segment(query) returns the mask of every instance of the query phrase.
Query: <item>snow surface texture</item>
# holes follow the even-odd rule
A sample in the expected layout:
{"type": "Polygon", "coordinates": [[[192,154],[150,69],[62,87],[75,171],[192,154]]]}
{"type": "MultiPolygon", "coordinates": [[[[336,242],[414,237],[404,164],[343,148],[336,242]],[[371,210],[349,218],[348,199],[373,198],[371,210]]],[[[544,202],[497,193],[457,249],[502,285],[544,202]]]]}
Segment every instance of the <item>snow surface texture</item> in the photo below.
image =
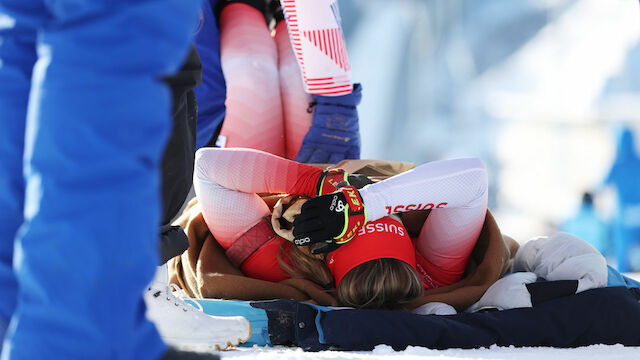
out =
{"type": "Polygon", "coordinates": [[[625,347],[621,345],[595,345],[572,349],[565,349],[534,347],[528,347],[522,348],[493,346],[488,348],[465,350],[461,349],[435,350],[419,347],[408,347],[405,351],[396,352],[390,346],[380,345],[370,352],[362,352],[324,351],[315,353],[305,352],[298,348],[294,349],[281,347],[269,348],[258,347],[227,351],[220,354],[223,359],[256,359],[267,360],[272,359],[276,360],[299,359],[325,359],[329,360],[356,359],[411,360],[415,359],[438,360],[508,359],[527,360],[588,360],[592,359],[605,360],[637,360],[640,356],[640,347],[625,347]]]}

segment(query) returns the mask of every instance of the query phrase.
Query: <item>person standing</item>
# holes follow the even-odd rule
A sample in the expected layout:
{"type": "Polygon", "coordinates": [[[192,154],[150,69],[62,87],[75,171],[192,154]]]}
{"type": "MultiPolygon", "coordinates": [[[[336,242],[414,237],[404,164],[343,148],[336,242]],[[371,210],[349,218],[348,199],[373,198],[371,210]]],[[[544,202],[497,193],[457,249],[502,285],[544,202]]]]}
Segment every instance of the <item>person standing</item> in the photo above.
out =
{"type": "Polygon", "coordinates": [[[594,205],[593,196],[590,192],[584,192],[581,201],[580,207],[576,213],[564,221],[560,226],[560,231],[572,234],[579,238],[584,240],[597,249],[603,256],[608,257],[609,241],[609,226],[598,214],[594,205]]]}
{"type": "Polygon", "coordinates": [[[353,83],[338,8],[337,0],[300,1],[292,0],[204,0],[201,23],[194,42],[203,62],[202,85],[195,89],[198,105],[198,130],[197,149],[205,146],[253,148],[306,163],[336,163],[345,159],[356,159],[360,157],[360,140],[357,107],[361,99],[362,85],[353,83]]]}
{"type": "Polygon", "coordinates": [[[640,174],[640,158],[635,149],[633,133],[630,128],[626,127],[619,134],[616,157],[603,184],[612,186],[616,189],[617,197],[617,212],[614,222],[613,229],[614,245],[618,268],[619,272],[640,271],[640,187],[638,187],[638,178],[640,174]]]}
{"type": "Polygon", "coordinates": [[[198,14],[199,0],[128,1],[124,0],[0,0],[0,289],[0,330],[6,333],[1,359],[159,359],[167,350],[153,325],[145,318],[142,291],[151,279],[158,259],[157,228],[160,221],[159,164],[170,126],[170,93],[162,77],[176,71],[185,58],[198,14]]]}

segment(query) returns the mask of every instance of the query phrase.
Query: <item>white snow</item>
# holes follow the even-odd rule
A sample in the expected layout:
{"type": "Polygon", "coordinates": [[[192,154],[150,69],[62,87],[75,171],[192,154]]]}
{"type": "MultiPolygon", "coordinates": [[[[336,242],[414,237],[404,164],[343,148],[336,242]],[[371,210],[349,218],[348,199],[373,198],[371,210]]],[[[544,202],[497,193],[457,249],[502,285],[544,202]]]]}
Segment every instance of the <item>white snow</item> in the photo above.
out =
{"type": "Polygon", "coordinates": [[[355,360],[359,359],[410,360],[416,359],[435,360],[483,360],[487,359],[548,360],[587,360],[591,359],[606,360],[636,360],[640,358],[640,347],[627,347],[620,345],[595,345],[572,349],[565,349],[538,347],[527,347],[523,348],[490,346],[490,348],[474,349],[462,349],[434,350],[418,347],[410,347],[403,351],[396,352],[391,347],[384,345],[379,345],[372,352],[338,351],[305,352],[298,348],[287,348],[281,347],[267,348],[257,347],[240,349],[222,352],[220,356],[224,359],[255,359],[266,360],[275,359],[279,360],[296,359],[324,359],[331,360],[344,359],[355,360]]]}

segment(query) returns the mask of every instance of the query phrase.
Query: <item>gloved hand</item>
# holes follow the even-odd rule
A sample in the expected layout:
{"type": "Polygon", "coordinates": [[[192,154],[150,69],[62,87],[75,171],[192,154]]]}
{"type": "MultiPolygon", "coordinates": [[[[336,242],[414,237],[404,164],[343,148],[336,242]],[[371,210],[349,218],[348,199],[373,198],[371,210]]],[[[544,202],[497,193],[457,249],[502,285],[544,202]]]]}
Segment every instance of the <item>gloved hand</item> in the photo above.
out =
{"type": "Polygon", "coordinates": [[[345,95],[332,97],[328,96],[311,95],[316,104],[311,127],[303,139],[303,143],[296,157],[296,161],[304,163],[336,163],[345,159],[360,159],[360,142],[357,107],[361,100],[361,92],[362,88],[360,84],[354,84],[352,93],[345,95]]]}
{"type": "Polygon", "coordinates": [[[323,171],[323,172],[318,182],[316,193],[317,196],[333,193],[338,190],[341,186],[352,185],[359,189],[360,189],[366,185],[374,182],[366,176],[361,174],[350,174],[341,169],[331,169],[323,171]]]}
{"type": "Polygon", "coordinates": [[[466,312],[474,312],[486,309],[492,309],[503,310],[515,308],[528,307],[532,306],[531,296],[526,285],[535,282],[537,278],[536,274],[529,272],[518,272],[506,276],[495,282],[485,293],[480,300],[467,309],[466,312]]]}
{"type": "Polygon", "coordinates": [[[363,174],[349,174],[348,177],[348,182],[351,186],[352,185],[358,189],[362,189],[364,186],[375,183],[369,178],[363,174]]]}
{"type": "Polygon", "coordinates": [[[323,246],[323,250],[315,248],[316,253],[320,251],[328,251],[335,250],[336,245],[340,245],[352,239],[366,222],[366,211],[359,192],[353,185],[342,187],[334,193],[323,195],[310,199],[302,206],[301,212],[295,219],[293,223],[294,244],[299,246],[310,245],[323,242],[330,246],[323,246]]]}

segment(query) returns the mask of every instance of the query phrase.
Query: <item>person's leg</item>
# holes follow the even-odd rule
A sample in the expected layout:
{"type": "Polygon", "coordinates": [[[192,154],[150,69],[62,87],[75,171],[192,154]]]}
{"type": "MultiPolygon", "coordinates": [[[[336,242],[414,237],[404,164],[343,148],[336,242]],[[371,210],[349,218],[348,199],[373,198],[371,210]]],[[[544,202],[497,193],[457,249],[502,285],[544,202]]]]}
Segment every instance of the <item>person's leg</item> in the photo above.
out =
{"type": "Polygon", "coordinates": [[[183,253],[189,246],[187,236],[180,227],[171,225],[172,220],[177,216],[188,197],[193,181],[194,160],[197,140],[197,104],[193,89],[201,83],[202,73],[202,64],[195,48],[192,44],[189,55],[179,71],[165,80],[171,88],[172,96],[172,130],[162,159],[161,174],[163,212],[161,217],[160,246],[161,264],[164,264],[167,260],[183,253]]]}
{"type": "Polygon", "coordinates": [[[290,42],[299,66],[305,92],[313,95],[313,117],[310,124],[303,120],[297,128],[297,133],[306,128],[304,139],[298,141],[297,136],[288,149],[296,147],[288,156],[294,155],[297,161],[308,163],[336,163],[345,159],[358,159],[360,155],[360,145],[357,107],[361,98],[361,85],[352,83],[349,63],[338,8],[337,0],[320,0],[314,1],[282,0],[289,32],[290,42]]]}
{"type": "Polygon", "coordinates": [[[227,87],[226,116],[221,129],[220,138],[226,140],[225,147],[242,147],[262,150],[280,156],[284,156],[284,130],[277,61],[277,50],[273,39],[270,34],[262,13],[255,8],[242,3],[233,3],[224,7],[220,16],[220,47],[222,67],[227,87]]]}
{"type": "Polygon", "coordinates": [[[194,159],[196,150],[197,104],[193,89],[201,83],[202,73],[202,65],[198,54],[193,44],[188,56],[179,71],[175,74],[165,79],[171,90],[172,98],[172,130],[163,155],[161,171],[162,177],[162,190],[163,208],[161,225],[168,225],[178,214],[188,196],[193,180],[194,159]]]}
{"type": "Polygon", "coordinates": [[[39,35],[38,52],[26,129],[25,154],[26,174],[25,222],[17,241],[16,276],[19,284],[18,301],[2,358],[21,359],[156,359],[166,350],[154,328],[145,318],[142,291],[151,279],[158,260],[157,246],[160,217],[159,164],[169,127],[170,93],[160,77],[175,71],[186,57],[188,45],[197,17],[198,0],[164,0],[140,2],[96,0],[47,2],[53,18],[39,35]]]}
{"type": "Polygon", "coordinates": [[[278,63],[281,95],[285,130],[286,157],[294,160],[302,144],[303,140],[311,125],[313,114],[310,105],[312,100],[311,95],[305,92],[302,77],[298,63],[291,44],[285,21],[281,21],[276,25],[274,37],[278,48],[278,63]]]}
{"type": "Polygon", "coordinates": [[[13,271],[14,240],[17,231],[23,220],[24,180],[22,174],[25,123],[30,87],[31,73],[36,60],[36,29],[46,15],[40,1],[24,0],[1,0],[0,6],[0,112],[2,119],[0,123],[0,286],[2,293],[0,300],[0,341],[4,338],[4,334],[15,307],[17,287],[13,271]]]}
{"type": "Polygon", "coordinates": [[[341,26],[341,19],[339,14],[337,0],[318,0],[314,1],[282,0],[292,42],[294,46],[304,80],[305,90],[309,93],[317,95],[336,96],[349,94],[352,90],[350,67],[341,26]]]}

